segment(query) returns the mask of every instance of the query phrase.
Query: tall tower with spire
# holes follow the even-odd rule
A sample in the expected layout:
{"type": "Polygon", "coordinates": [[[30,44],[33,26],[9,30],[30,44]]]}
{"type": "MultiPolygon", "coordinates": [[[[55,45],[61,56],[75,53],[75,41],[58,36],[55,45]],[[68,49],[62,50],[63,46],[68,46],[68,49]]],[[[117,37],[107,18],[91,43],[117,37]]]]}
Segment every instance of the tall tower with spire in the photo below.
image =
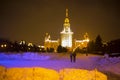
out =
{"type": "Polygon", "coordinates": [[[68,9],[66,9],[66,14],[63,25],[63,29],[60,33],[60,37],[61,35],[60,39],[56,40],[51,40],[50,35],[51,34],[46,33],[44,44],[45,49],[48,50],[51,48],[54,48],[54,51],[57,52],[57,49],[60,44],[63,48],[64,47],[69,48],[69,50],[75,49],[74,50],[79,47],[81,49],[86,49],[87,45],[89,41],[89,37],[87,33],[84,35],[84,39],[81,40],[73,39],[73,34],[75,34],[71,31],[70,26],[70,22],[69,18],[68,9]]]}
{"type": "Polygon", "coordinates": [[[61,46],[71,48],[72,46],[72,37],[73,33],[70,28],[70,25],[68,13],[68,9],[66,9],[66,17],[64,21],[63,28],[62,32],[60,32],[61,36],[61,46]]]}

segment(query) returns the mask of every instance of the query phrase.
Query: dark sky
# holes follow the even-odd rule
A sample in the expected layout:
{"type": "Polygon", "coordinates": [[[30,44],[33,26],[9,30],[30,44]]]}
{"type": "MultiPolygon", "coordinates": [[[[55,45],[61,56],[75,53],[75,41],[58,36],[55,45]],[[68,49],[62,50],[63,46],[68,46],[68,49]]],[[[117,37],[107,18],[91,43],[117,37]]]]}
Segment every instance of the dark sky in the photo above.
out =
{"type": "Polygon", "coordinates": [[[119,0],[0,0],[0,37],[2,38],[6,38],[12,40],[12,41],[17,40],[17,41],[24,40],[28,42],[32,42],[36,44],[41,44],[43,45],[45,34],[47,32],[50,34],[52,39],[56,39],[60,38],[60,33],[62,30],[65,17],[65,9],[68,8],[69,10],[69,14],[71,26],[71,29],[74,33],[74,38],[77,39],[83,39],[83,34],[86,32],[88,32],[90,39],[94,40],[97,35],[100,34],[104,42],[105,41],[109,41],[111,40],[120,38],[120,15],[119,4],[119,0]]]}

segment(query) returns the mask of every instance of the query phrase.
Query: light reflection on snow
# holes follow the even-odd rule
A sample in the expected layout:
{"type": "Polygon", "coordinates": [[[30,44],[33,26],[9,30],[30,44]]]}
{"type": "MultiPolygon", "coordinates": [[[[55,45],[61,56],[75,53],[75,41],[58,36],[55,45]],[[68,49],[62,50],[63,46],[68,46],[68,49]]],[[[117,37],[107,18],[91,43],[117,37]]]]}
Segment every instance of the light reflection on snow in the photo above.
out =
{"type": "Polygon", "coordinates": [[[51,57],[49,56],[40,55],[39,53],[35,53],[28,52],[24,53],[19,53],[15,54],[17,53],[13,54],[15,53],[9,54],[0,53],[0,60],[4,60],[8,59],[13,60],[47,60],[51,57]]]}
{"type": "Polygon", "coordinates": [[[7,68],[7,69],[1,66],[0,67],[0,80],[107,80],[107,76],[104,74],[95,69],[96,70],[90,70],[92,71],[82,69],[78,69],[68,68],[62,69],[58,72],[54,70],[45,68],[38,67],[26,68],[28,67],[24,68],[7,68]]]}

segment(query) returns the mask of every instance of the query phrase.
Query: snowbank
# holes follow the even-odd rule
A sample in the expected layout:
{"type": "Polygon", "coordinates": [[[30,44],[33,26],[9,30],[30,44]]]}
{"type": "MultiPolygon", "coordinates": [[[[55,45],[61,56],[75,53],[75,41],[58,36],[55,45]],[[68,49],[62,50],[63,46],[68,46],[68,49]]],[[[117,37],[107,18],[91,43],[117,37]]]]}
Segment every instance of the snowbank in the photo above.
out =
{"type": "Polygon", "coordinates": [[[0,73],[0,80],[59,80],[59,74],[54,70],[43,68],[9,68],[5,71],[2,66],[1,68],[0,66],[0,70],[2,70],[2,73],[0,73]],[[5,74],[2,74],[3,73],[5,74]]]}
{"type": "Polygon", "coordinates": [[[4,67],[0,67],[0,80],[107,80],[107,76],[100,72],[96,70],[88,71],[89,70],[79,69],[72,69],[70,68],[62,69],[58,72],[54,70],[45,68],[38,67],[28,68],[11,68],[5,69],[4,67]]]}
{"type": "Polygon", "coordinates": [[[2,66],[0,66],[0,80],[4,80],[4,75],[6,74],[5,71],[6,73],[6,68],[2,66]]]}
{"type": "Polygon", "coordinates": [[[60,70],[60,75],[62,79],[63,80],[107,80],[107,76],[104,74],[98,71],[97,69],[90,71],[82,69],[71,69],[69,68],[67,69],[68,68],[60,70]]]}

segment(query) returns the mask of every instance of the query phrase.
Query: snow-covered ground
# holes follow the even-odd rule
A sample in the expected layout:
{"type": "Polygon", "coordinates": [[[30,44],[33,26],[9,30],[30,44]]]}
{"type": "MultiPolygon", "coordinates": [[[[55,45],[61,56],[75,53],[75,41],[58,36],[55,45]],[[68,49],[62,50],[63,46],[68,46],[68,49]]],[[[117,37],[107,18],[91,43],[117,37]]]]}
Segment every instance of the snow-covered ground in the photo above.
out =
{"type": "MultiPolygon", "coordinates": [[[[103,56],[94,55],[90,55],[86,56],[85,54],[77,54],[77,58],[75,63],[71,63],[70,60],[69,54],[65,54],[61,53],[63,54],[55,53],[34,53],[26,52],[28,53],[24,53],[20,54],[18,53],[12,54],[8,54],[0,53],[0,65],[7,67],[5,68],[21,67],[41,67],[51,69],[58,71],[59,71],[65,68],[74,69],[72,68],[77,69],[81,69],[92,70],[97,69],[97,70],[102,72],[108,75],[109,76],[111,76],[111,72],[112,74],[116,74],[119,79],[120,77],[120,57],[116,57],[112,58],[106,57],[106,58],[103,56]]],[[[116,78],[115,77],[117,76],[112,76],[115,78],[110,79],[111,77],[109,78],[108,76],[108,80],[120,80],[116,78]]]]}

